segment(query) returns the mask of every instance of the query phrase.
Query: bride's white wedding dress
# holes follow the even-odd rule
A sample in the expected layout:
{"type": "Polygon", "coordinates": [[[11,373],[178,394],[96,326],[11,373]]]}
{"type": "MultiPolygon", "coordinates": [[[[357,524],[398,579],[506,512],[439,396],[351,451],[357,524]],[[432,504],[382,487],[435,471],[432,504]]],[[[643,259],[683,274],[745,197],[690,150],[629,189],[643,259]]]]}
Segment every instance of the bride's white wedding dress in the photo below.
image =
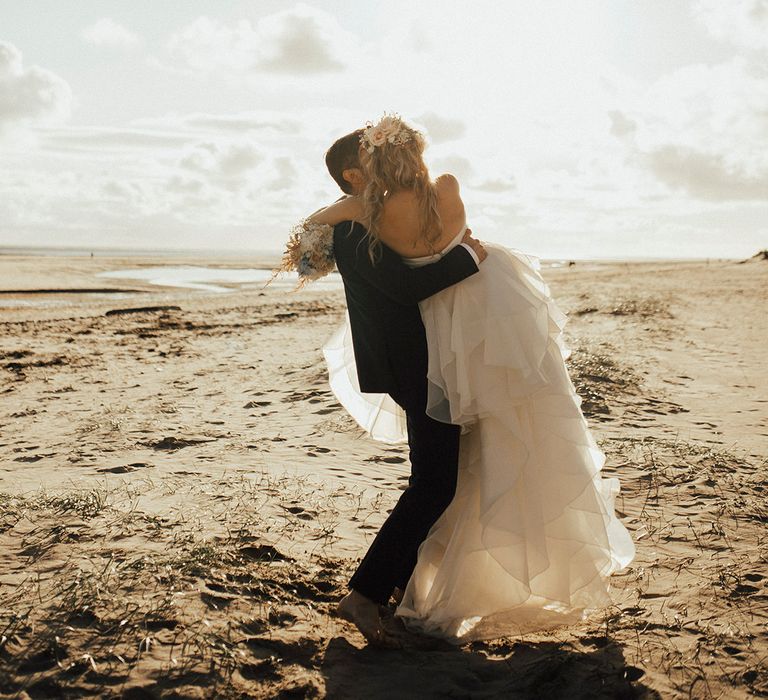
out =
{"type": "MultiPolygon", "coordinates": [[[[517,251],[487,243],[488,258],[480,265],[480,272],[420,303],[429,352],[427,413],[438,420],[463,425],[456,497],[431,529],[419,550],[417,564],[396,613],[413,629],[455,641],[506,636],[578,621],[588,612],[610,605],[607,578],[633,560],[635,549],[628,532],[615,516],[614,502],[619,489],[618,479],[601,477],[604,458],[588,428],[564,361],[568,352],[561,337],[566,318],[553,301],[535,260],[517,251]]],[[[332,390],[353,417],[375,438],[392,443],[406,441],[404,414],[389,396],[359,392],[348,321],[337,330],[324,348],[332,390]]],[[[441,254],[403,260],[410,266],[429,265],[462,240],[464,228],[441,254]]]]}

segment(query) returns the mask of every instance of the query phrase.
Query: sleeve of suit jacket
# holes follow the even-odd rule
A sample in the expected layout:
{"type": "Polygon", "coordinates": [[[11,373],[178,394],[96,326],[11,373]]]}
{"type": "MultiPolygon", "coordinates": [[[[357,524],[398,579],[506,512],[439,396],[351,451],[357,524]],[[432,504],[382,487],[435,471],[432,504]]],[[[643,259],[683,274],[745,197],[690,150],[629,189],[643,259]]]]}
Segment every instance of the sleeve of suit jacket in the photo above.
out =
{"type": "Polygon", "coordinates": [[[339,224],[334,228],[334,253],[338,269],[342,274],[351,268],[386,295],[400,304],[414,304],[478,272],[479,268],[469,252],[462,246],[457,246],[435,263],[417,268],[411,268],[404,264],[399,255],[382,243],[380,256],[374,265],[370,259],[365,230],[360,224],[347,221],[339,224]]]}

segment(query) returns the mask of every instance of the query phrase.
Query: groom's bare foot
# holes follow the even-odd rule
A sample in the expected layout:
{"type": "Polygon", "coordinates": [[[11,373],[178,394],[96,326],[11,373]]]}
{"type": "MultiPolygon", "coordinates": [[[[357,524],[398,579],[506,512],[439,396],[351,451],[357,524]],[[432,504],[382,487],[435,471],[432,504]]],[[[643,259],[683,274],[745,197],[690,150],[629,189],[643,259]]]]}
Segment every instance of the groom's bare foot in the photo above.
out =
{"type": "Polygon", "coordinates": [[[356,591],[353,590],[338,603],[337,610],[339,616],[355,625],[371,645],[387,648],[399,648],[403,646],[396,636],[387,631],[383,625],[379,612],[379,608],[377,604],[356,591]]]}

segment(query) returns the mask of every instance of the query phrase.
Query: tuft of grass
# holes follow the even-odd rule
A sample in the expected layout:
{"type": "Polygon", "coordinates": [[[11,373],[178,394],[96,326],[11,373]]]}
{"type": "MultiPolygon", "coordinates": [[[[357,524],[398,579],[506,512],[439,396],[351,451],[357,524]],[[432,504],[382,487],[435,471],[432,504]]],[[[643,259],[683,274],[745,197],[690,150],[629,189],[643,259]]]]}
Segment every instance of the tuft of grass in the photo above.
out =
{"type": "Polygon", "coordinates": [[[85,489],[87,490],[70,492],[59,495],[48,496],[39,506],[52,509],[60,514],[75,513],[82,518],[87,519],[95,517],[108,507],[109,494],[106,490],[98,488],[85,489]]]}
{"type": "Polygon", "coordinates": [[[582,343],[573,349],[568,360],[569,374],[576,390],[582,400],[582,410],[587,417],[610,413],[610,401],[627,394],[635,393],[642,381],[631,367],[619,364],[614,358],[619,356],[608,343],[593,345],[582,343]]]}
{"type": "Polygon", "coordinates": [[[627,299],[616,302],[612,307],[608,313],[615,316],[637,316],[641,318],[647,318],[649,317],[670,319],[674,317],[670,310],[670,306],[667,301],[653,297],[641,299],[627,299]]]}
{"type": "Polygon", "coordinates": [[[161,516],[138,511],[135,490],[97,489],[25,496],[0,495],[6,536],[23,516],[36,523],[17,571],[26,568],[26,578],[11,588],[0,584],[0,675],[4,679],[0,693],[21,694],[44,682],[50,688],[74,687],[107,694],[127,680],[132,670],[148,656],[162,663],[141,670],[154,678],[159,691],[195,685],[201,678],[212,697],[240,697],[242,678],[262,682],[251,672],[263,662],[265,648],[281,658],[297,656],[298,674],[319,673],[313,660],[317,647],[316,641],[277,642],[265,633],[303,622],[316,627],[326,627],[332,603],[340,597],[353,562],[312,553],[299,559],[284,554],[299,537],[317,541],[321,550],[336,535],[333,523],[363,504],[362,495],[313,483],[307,476],[261,474],[249,477],[227,475],[204,482],[187,482],[181,506],[161,516]],[[304,496],[299,514],[329,507],[334,513],[326,519],[302,520],[296,513],[271,506],[296,502],[300,494],[304,496]],[[82,518],[88,518],[87,538],[76,536],[83,528],[82,518]],[[271,534],[278,545],[264,544],[264,537],[271,534]]]}

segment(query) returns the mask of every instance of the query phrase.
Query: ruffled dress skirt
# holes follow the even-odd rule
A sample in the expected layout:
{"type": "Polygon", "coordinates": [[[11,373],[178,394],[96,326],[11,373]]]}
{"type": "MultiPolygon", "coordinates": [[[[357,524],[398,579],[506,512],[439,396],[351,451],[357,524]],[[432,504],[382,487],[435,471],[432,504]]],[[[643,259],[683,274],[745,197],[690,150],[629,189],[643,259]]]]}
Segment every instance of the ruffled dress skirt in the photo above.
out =
{"type": "MultiPolygon", "coordinates": [[[[631,563],[635,550],[630,535],[614,513],[619,479],[600,476],[605,459],[588,428],[564,361],[568,352],[561,337],[566,318],[555,305],[532,257],[490,243],[480,272],[420,303],[429,350],[427,413],[438,420],[462,425],[458,482],[455,497],[421,544],[415,569],[396,613],[409,628],[458,643],[514,635],[572,623],[610,604],[608,577],[631,563]]],[[[324,347],[332,390],[348,411],[374,438],[392,443],[406,441],[404,414],[389,396],[360,393],[347,320],[324,347]]]]}

